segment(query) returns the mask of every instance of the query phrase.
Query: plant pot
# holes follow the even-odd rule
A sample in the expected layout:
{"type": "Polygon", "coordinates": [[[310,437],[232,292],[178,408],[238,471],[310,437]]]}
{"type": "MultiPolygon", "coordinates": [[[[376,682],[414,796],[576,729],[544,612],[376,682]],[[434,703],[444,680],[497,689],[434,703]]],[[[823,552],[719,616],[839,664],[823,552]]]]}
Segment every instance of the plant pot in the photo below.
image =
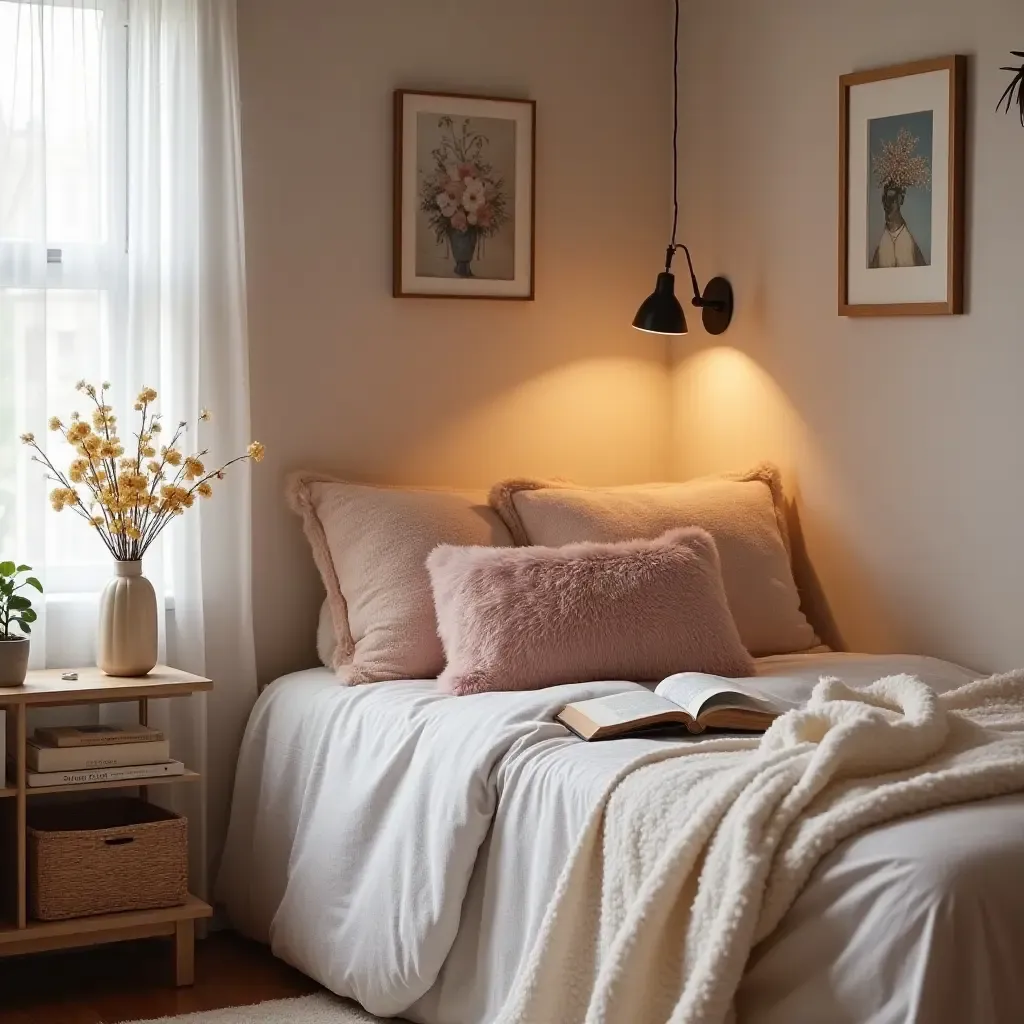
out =
{"type": "Polygon", "coordinates": [[[157,663],[158,644],[156,595],[152,583],[141,574],[141,561],[116,561],[115,575],[106,585],[100,599],[97,647],[97,665],[108,676],[145,676],[157,663]]]}
{"type": "Polygon", "coordinates": [[[11,637],[9,638],[0,638],[0,686],[19,686],[24,684],[28,667],[30,644],[29,637],[11,637]]]}

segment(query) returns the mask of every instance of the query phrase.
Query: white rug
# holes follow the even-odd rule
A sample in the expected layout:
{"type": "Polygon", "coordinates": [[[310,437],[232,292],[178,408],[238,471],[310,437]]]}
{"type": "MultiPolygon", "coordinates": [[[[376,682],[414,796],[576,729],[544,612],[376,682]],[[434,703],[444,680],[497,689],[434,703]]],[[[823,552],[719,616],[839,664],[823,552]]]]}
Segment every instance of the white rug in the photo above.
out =
{"type": "MultiPolygon", "coordinates": [[[[132,1022],[127,1024],[383,1024],[384,1019],[370,1015],[356,1004],[324,992],[304,997],[269,1001],[257,1004],[132,1022]]],[[[398,1017],[389,1020],[403,1024],[398,1017]]]]}

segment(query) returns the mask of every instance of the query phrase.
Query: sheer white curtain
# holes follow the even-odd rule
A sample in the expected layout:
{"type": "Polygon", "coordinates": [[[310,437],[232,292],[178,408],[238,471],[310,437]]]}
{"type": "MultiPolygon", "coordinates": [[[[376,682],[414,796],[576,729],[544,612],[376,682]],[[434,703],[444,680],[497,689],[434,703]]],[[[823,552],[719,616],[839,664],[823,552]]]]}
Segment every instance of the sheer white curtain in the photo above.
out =
{"type": "MultiPolygon", "coordinates": [[[[34,664],[62,665],[92,660],[96,593],[111,571],[104,549],[79,520],[49,511],[45,481],[15,439],[21,431],[47,437],[46,417],[72,408],[76,379],[109,380],[123,421],[130,418],[132,396],[143,383],[157,388],[166,422],[196,422],[201,408],[213,411],[197,442],[222,461],[242,452],[250,441],[235,8],[231,0],[0,0],[0,433],[0,553],[33,564],[49,591],[33,644],[34,664]]],[[[203,893],[223,838],[237,745],[256,691],[252,630],[249,467],[230,472],[215,496],[172,524],[144,561],[144,572],[167,598],[160,653],[173,665],[212,677],[217,685],[207,698],[160,702],[151,719],[170,732],[173,754],[205,774],[206,786],[161,789],[191,815],[193,888],[203,893]]],[[[49,451],[67,461],[56,442],[49,451]]]]}

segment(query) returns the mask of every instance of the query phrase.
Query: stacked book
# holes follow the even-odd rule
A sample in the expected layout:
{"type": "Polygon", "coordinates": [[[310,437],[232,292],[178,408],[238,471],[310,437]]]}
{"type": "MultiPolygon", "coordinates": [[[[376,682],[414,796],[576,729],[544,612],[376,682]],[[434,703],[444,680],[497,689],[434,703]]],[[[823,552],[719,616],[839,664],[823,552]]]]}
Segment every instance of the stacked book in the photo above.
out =
{"type": "MultiPolygon", "coordinates": [[[[181,762],[170,759],[168,741],[160,730],[142,725],[123,726],[98,724],[90,725],[37,728],[27,743],[27,785],[31,787],[137,781],[142,784],[149,779],[184,774],[185,768],[181,762]]],[[[8,772],[13,775],[12,752],[8,749],[8,772]]]]}

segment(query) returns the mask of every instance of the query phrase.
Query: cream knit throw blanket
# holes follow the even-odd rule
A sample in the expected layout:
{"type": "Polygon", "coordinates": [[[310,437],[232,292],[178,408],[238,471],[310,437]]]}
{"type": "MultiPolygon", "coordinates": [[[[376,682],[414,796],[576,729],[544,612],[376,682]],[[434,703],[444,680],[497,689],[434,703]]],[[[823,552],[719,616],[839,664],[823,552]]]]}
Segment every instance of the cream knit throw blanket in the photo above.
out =
{"type": "Polygon", "coordinates": [[[534,948],[496,1024],[718,1024],[731,1018],[733,998],[752,947],[774,929],[820,860],[843,839],[893,818],[1024,789],[1024,670],[975,682],[940,696],[914,676],[891,676],[856,691],[835,678],[821,680],[806,707],[781,716],[761,739],[726,737],[648,754],[619,773],[587,825],[563,873],[534,948]]]}

